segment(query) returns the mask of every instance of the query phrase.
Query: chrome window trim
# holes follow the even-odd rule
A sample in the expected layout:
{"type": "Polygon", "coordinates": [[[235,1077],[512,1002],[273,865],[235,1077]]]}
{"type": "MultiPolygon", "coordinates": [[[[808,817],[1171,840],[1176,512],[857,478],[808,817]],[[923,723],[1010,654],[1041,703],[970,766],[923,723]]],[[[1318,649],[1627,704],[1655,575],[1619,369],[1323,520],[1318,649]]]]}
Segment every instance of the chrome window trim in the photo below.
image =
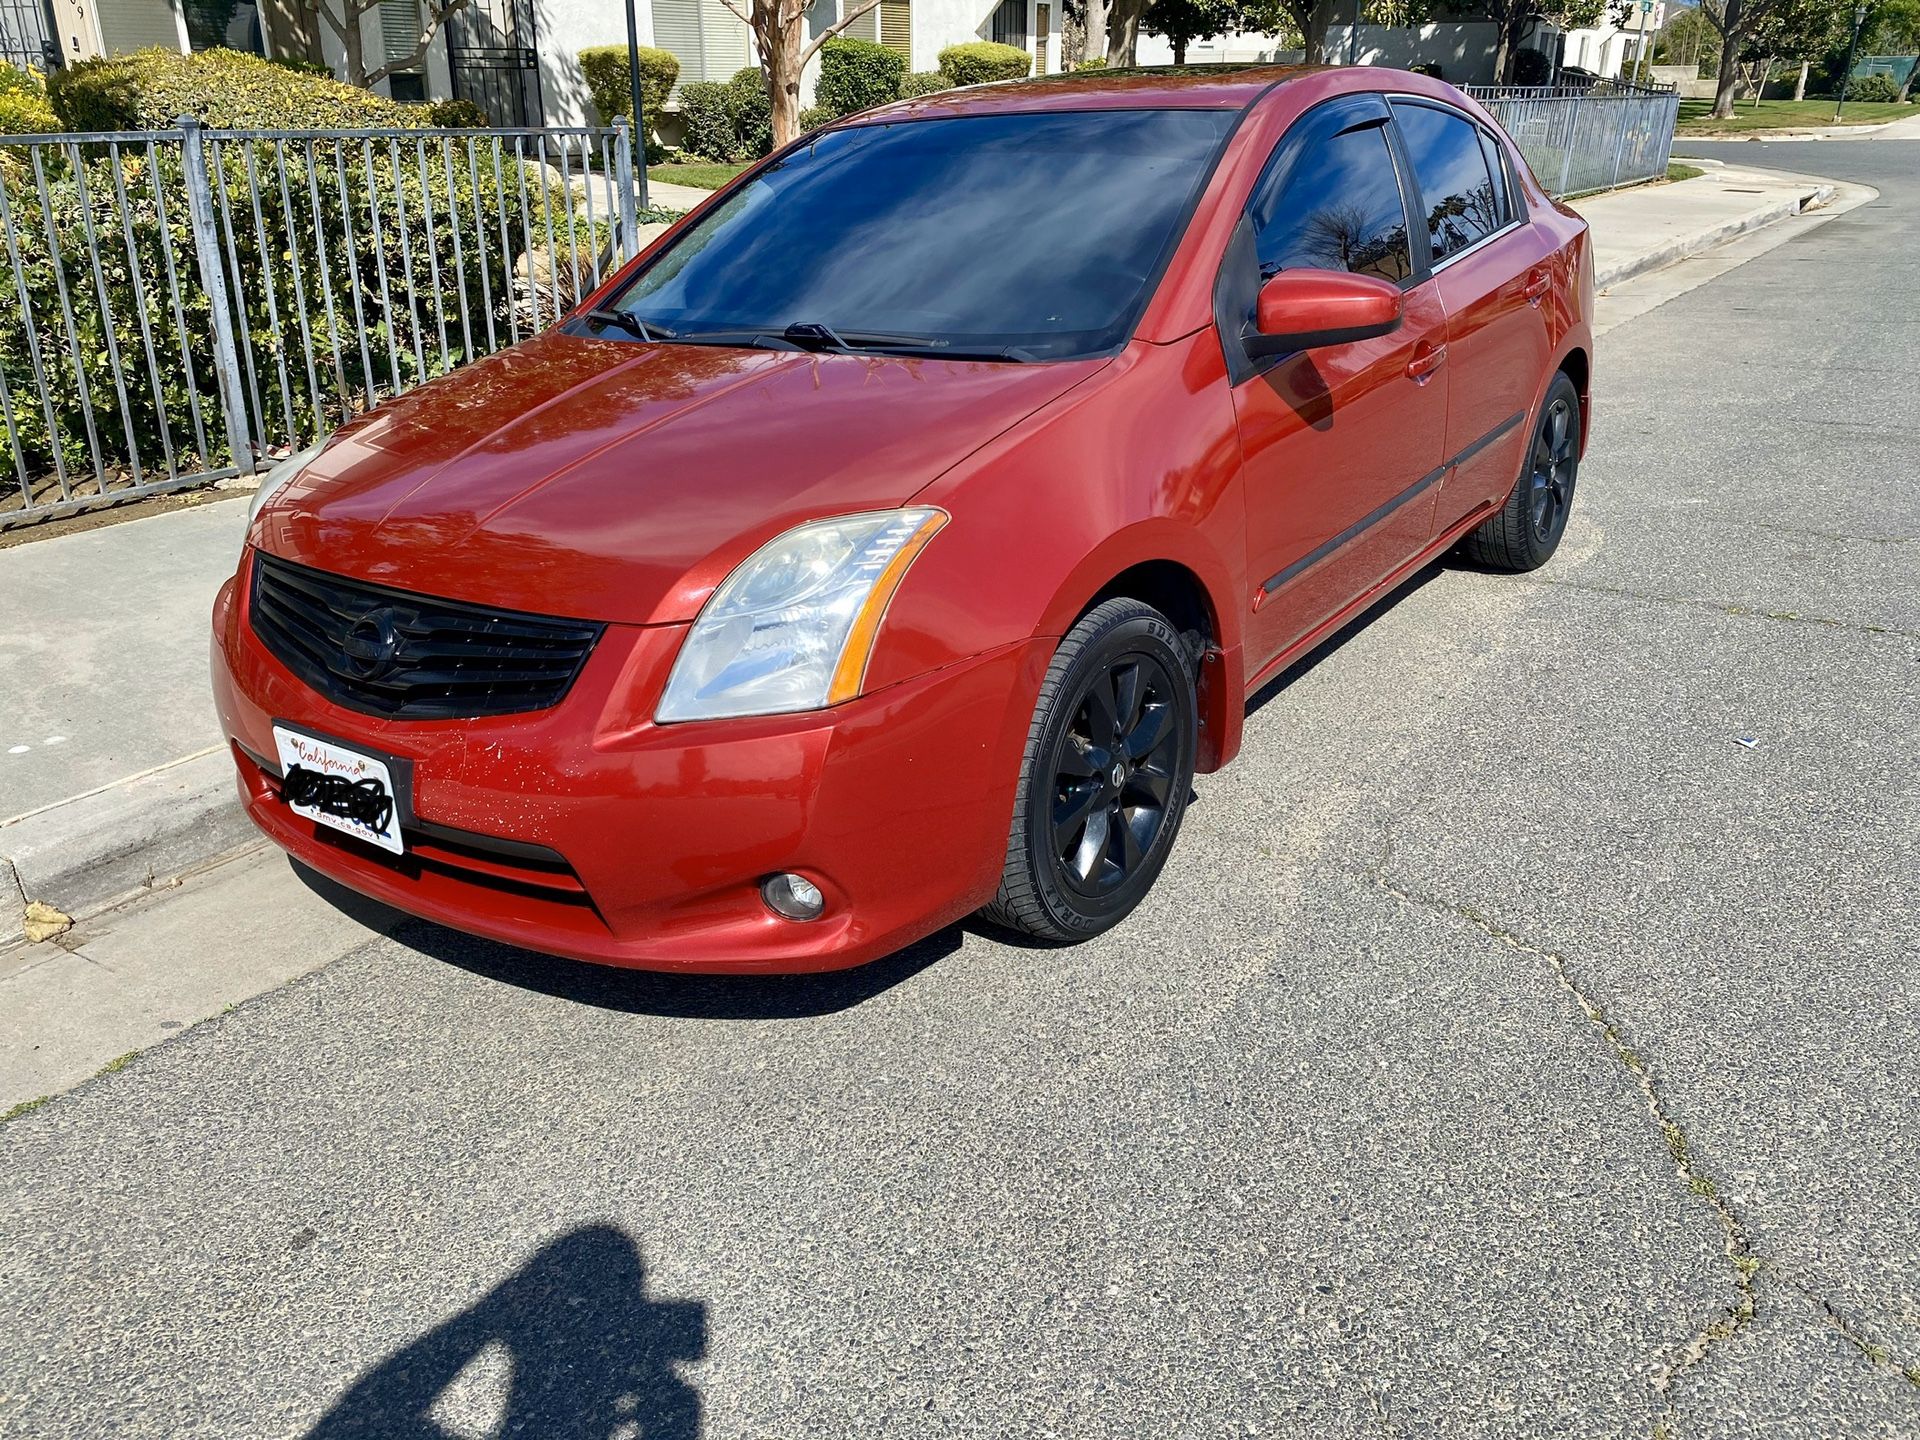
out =
{"type": "Polygon", "coordinates": [[[1528,222],[1516,221],[1509,221],[1506,225],[1482,237],[1474,243],[1431,265],[1430,274],[1437,275],[1456,262],[1472,255],[1497,240],[1521,228],[1528,222]]]}

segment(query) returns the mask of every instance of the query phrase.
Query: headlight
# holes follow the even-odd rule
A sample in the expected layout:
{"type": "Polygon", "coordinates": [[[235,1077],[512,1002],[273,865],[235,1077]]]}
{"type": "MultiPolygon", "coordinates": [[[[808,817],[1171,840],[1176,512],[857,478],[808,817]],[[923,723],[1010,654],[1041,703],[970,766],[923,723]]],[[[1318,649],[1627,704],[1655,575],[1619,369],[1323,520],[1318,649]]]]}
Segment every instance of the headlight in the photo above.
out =
{"type": "Polygon", "coordinates": [[[661,723],[812,710],[843,702],[859,694],[872,646],[889,600],[912,559],[949,518],[933,508],[912,508],[848,516],[799,526],[768,543],[735,570],[707,601],[682,645],[655,718],[661,723]]]}
{"type": "Polygon", "coordinates": [[[279,461],[265,473],[250,504],[247,517],[247,526],[249,530],[253,520],[273,496],[293,479],[315,458],[320,454],[326,443],[324,439],[279,461]]]}

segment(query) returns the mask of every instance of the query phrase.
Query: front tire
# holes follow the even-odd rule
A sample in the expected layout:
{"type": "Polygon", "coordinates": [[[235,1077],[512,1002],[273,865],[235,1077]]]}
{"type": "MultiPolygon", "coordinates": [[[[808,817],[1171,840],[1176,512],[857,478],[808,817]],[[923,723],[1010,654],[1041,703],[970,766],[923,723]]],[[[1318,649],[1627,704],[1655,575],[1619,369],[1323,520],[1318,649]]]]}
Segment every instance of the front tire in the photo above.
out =
{"type": "Polygon", "coordinates": [[[1504,506],[1466,538],[1461,549],[1469,560],[1492,569],[1517,573],[1535,570],[1550,560],[1564,534],[1574,494],[1582,420],[1579,393],[1570,378],[1563,371],[1557,374],[1544,399],[1523,470],[1504,506]]]}
{"type": "Polygon", "coordinates": [[[1160,611],[1132,599],[1114,599],[1097,606],[1078,622],[1060,644],[1041,688],[1024,756],[1001,885],[983,918],[1041,940],[1067,944],[1097,935],[1122,921],[1152,887],[1178,834],[1193,779],[1198,722],[1192,660],[1179,633],[1160,611]]]}

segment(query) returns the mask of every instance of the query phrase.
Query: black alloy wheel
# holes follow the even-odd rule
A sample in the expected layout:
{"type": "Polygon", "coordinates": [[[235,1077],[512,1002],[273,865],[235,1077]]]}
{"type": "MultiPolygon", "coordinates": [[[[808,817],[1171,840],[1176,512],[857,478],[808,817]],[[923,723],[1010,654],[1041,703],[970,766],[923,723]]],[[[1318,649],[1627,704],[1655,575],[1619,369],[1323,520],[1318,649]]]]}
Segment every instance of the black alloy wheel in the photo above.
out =
{"type": "Polygon", "coordinates": [[[1468,559],[1492,569],[1522,573],[1538,568],[1554,555],[1567,526],[1575,493],[1582,428],[1581,402],[1578,390],[1564,371],[1556,374],[1542,402],[1521,473],[1505,504],[1465,538],[1461,547],[1468,559]]]}
{"type": "Polygon", "coordinates": [[[1176,690],[1164,664],[1150,654],[1124,652],[1091,676],[1055,744],[1053,756],[1052,839],[1061,882],[1083,896],[1102,896],[1116,889],[1139,870],[1166,823],[1179,747],[1174,718],[1176,690]]]}
{"type": "Polygon", "coordinates": [[[1528,515],[1535,537],[1544,544],[1555,544],[1563,528],[1572,499],[1577,426],[1574,411],[1577,401],[1562,395],[1552,397],[1538,428],[1532,450],[1529,477],[1528,515]]]}
{"type": "Polygon", "coordinates": [[[1090,937],[1122,921],[1151,888],[1174,842],[1191,791],[1198,724],[1193,654],[1165,616],[1137,600],[1117,599],[1098,605],[1077,623],[1061,643],[1041,688],[1025,754],[1000,890],[983,914],[992,922],[1057,944],[1090,937]]]}

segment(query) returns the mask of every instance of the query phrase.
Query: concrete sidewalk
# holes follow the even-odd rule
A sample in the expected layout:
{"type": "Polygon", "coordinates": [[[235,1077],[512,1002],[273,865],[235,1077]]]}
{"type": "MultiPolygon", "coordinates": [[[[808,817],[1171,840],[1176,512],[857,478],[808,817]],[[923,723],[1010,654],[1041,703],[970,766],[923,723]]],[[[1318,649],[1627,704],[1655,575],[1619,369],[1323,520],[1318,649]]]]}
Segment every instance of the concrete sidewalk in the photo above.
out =
{"type": "MultiPolygon", "coordinates": [[[[0,550],[0,592],[8,601],[0,627],[0,672],[9,677],[0,708],[0,948],[20,934],[26,901],[39,901],[70,917],[94,914],[255,839],[239,810],[208,694],[208,616],[212,597],[237,556],[245,511],[242,501],[222,498],[199,507],[0,550]]],[[[1835,192],[1829,181],[1723,168],[1699,179],[1600,196],[1577,203],[1593,226],[1597,275],[1604,288],[1798,213],[1835,192]]]]}
{"type": "Polygon", "coordinates": [[[1707,172],[1693,179],[1601,194],[1571,203],[1592,225],[1596,286],[1601,289],[1709,249],[1741,235],[1829,202],[1838,191],[1834,183],[1817,177],[1798,177],[1704,162],[1707,172]]]}

